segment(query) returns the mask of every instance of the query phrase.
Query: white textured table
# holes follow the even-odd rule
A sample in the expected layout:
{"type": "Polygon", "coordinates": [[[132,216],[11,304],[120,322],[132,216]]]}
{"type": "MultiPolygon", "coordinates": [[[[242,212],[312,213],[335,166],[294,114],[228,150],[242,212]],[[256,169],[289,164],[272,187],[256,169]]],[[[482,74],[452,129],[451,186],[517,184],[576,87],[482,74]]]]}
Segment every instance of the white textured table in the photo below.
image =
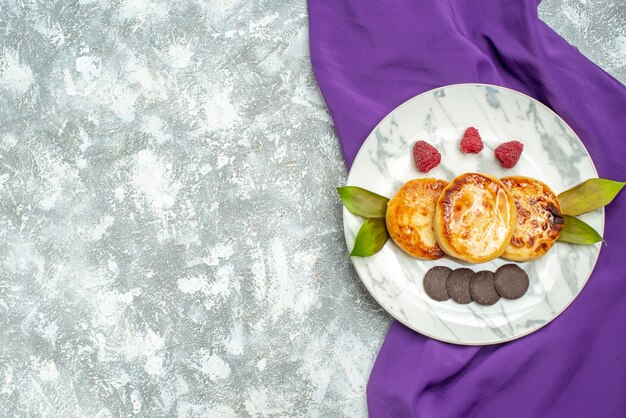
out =
{"type": "MultiPolygon", "coordinates": [[[[374,359],[391,320],[364,290],[352,268],[344,244],[340,205],[333,188],[345,182],[346,174],[334,131],[310,70],[305,2],[284,0],[184,2],[82,0],[58,4],[9,1],[0,2],[0,398],[0,416],[183,416],[366,416],[365,385],[374,359]]],[[[626,3],[608,0],[545,0],[540,15],[561,34],[621,81],[626,81],[626,3]]]]}

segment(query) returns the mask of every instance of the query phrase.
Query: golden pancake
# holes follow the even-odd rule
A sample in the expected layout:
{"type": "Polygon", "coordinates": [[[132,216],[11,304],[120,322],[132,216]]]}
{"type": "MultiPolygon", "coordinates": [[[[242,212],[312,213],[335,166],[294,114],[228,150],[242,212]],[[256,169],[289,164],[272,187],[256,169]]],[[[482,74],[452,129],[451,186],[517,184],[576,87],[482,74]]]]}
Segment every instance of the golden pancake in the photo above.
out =
{"type": "Polygon", "coordinates": [[[458,176],[448,184],[437,201],[434,220],[434,226],[435,237],[440,247],[449,255],[473,263],[481,263],[494,259],[502,254],[509,243],[515,229],[517,213],[512,196],[506,187],[497,179],[486,174],[466,173],[458,176]]]}
{"type": "Polygon", "coordinates": [[[514,199],[517,210],[517,224],[511,240],[502,257],[516,261],[528,261],[544,255],[552,246],[559,237],[563,224],[563,217],[558,198],[548,186],[539,180],[521,176],[501,178],[502,183],[508,188],[514,199]]]}
{"type": "Polygon", "coordinates": [[[398,192],[388,203],[386,214],[386,221],[387,229],[391,237],[400,248],[412,256],[422,259],[434,260],[444,257],[445,253],[438,246],[433,233],[433,220],[436,202],[447,182],[443,180],[431,178],[413,179],[404,184],[398,192]]]}

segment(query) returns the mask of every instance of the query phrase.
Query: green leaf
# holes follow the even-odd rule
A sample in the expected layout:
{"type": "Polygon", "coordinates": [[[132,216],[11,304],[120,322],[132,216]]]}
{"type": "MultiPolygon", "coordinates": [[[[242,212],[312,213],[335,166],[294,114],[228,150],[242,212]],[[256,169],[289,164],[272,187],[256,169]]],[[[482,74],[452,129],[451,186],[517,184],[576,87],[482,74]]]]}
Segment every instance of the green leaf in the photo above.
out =
{"type": "Polygon", "coordinates": [[[372,218],[365,221],[357,234],[354,246],[350,254],[351,256],[366,257],[373,255],[380,251],[388,240],[389,237],[384,218],[372,218]]]}
{"type": "Polygon", "coordinates": [[[336,188],[342,201],[345,206],[351,213],[367,218],[384,218],[386,213],[387,205],[389,199],[385,197],[359,187],[353,186],[347,186],[338,188],[336,188]]]}
{"type": "Polygon", "coordinates": [[[566,215],[564,215],[564,224],[558,239],[560,241],[577,244],[593,244],[603,240],[601,235],[593,228],[582,220],[566,215]]]}
{"type": "Polygon", "coordinates": [[[572,188],[565,191],[558,195],[559,200],[563,214],[575,216],[600,208],[611,202],[624,186],[626,183],[599,178],[587,180],[572,188]]]}

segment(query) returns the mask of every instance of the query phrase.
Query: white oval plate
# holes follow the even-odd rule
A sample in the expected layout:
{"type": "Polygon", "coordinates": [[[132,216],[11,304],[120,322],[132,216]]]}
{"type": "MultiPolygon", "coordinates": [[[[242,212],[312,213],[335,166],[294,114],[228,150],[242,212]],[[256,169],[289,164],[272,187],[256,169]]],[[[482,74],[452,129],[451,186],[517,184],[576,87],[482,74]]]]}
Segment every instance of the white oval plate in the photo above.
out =
{"type": "MultiPolygon", "coordinates": [[[[498,177],[521,175],[537,178],[548,184],[557,194],[597,174],[590,156],[575,133],[559,116],[539,102],[516,91],[496,86],[477,84],[459,84],[435,89],[412,98],[394,110],[376,127],[363,144],[351,168],[347,184],[362,187],[391,198],[407,180],[420,177],[437,177],[449,181],[463,172],[484,172],[498,177]],[[426,175],[418,172],[413,164],[412,145],[421,138],[436,147],[442,154],[441,164],[426,175]],[[501,142],[519,139],[525,146],[520,161],[513,169],[503,169],[495,158],[494,150],[501,142]],[[458,147],[463,131],[470,126],[477,127],[486,146],[479,155],[463,154],[458,147]]],[[[501,300],[493,306],[484,307],[473,302],[463,306],[452,301],[438,302],[430,299],[425,293],[422,283],[425,272],[432,267],[442,265],[452,268],[468,267],[476,271],[487,269],[492,271],[509,261],[498,259],[487,263],[472,265],[449,258],[435,261],[419,260],[407,255],[390,240],[378,254],[368,258],[351,257],[357,272],[367,289],[384,309],[403,324],[422,334],[446,342],[469,345],[485,345],[513,340],[537,330],[558,316],[577,296],[590,276],[599,255],[600,244],[585,246],[558,242],[543,258],[527,263],[518,263],[530,276],[529,292],[518,300],[501,300]]],[[[350,213],[344,208],[344,228],[348,248],[352,248],[363,219],[350,213]]],[[[600,210],[580,217],[603,234],[604,211],[600,210]]]]}

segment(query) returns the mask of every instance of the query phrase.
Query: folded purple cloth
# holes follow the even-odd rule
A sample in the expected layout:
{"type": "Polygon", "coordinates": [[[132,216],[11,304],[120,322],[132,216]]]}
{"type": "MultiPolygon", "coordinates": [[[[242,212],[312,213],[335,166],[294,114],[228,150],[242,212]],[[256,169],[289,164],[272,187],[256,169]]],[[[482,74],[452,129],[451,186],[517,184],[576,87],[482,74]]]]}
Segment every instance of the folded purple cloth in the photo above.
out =
{"type": "MultiPolygon", "coordinates": [[[[481,82],[505,86],[529,94],[555,110],[581,137],[592,156],[601,177],[626,180],[626,88],[579,53],[537,18],[538,0],[400,0],[378,1],[350,0],[309,0],[310,43],[312,66],[336,127],[348,168],[365,138],[380,120],[402,102],[419,93],[442,85],[466,82],[481,82]]],[[[429,339],[394,322],[379,353],[366,390],[371,417],[458,417],[462,416],[603,417],[626,416],[626,270],[622,265],[626,250],[626,199],[623,195],[606,209],[605,245],[593,275],[577,300],[558,318],[539,331],[514,342],[488,347],[455,346],[429,339]]]]}

